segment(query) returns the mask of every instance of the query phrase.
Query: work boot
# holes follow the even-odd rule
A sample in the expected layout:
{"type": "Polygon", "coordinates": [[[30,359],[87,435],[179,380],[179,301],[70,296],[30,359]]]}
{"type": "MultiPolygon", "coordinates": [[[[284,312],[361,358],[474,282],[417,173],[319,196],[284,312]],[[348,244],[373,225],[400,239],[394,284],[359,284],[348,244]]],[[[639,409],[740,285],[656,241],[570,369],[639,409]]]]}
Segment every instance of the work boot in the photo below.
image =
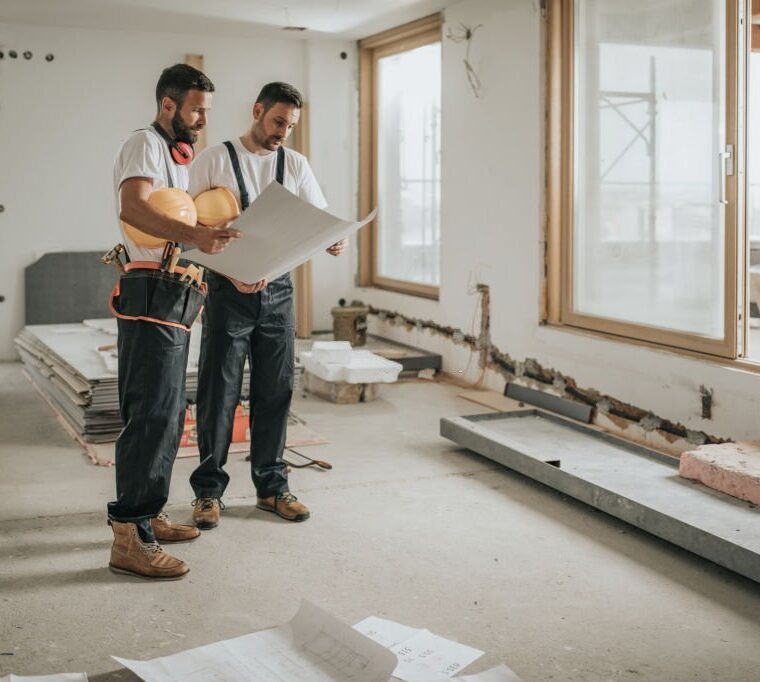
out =
{"type": "Polygon", "coordinates": [[[304,521],[310,517],[309,509],[303,504],[289,491],[285,491],[274,496],[263,498],[257,498],[257,508],[275,513],[285,520],[298,522],[304,521]]]}
{"type": "Polygon", "coordinates": [[[224,507],[219,498],[205,497],[196,499],[192,502],[193,508],[193,521],[197,528],[205,530],[211,529],[216,527],[220,520],[221,511],[224,507]]]}
{"type": "Polygon", "coordinates": [[[190,541],[195,539],[200,536],[200,531],[195,527],[190,525],[174,523],[165,512],[161,512],[158,516],[150,520],[151,526],[157,541],[164,543],[190,541]]]}
{"type": "Polygon", "coordinates": [[[137,527],[134,523],[110,521],[114,534],[114,541],[109,565],[112,571],[157,580],[170,580],[179,579],[189,572],[189,567],[182,561],[164,552],[163,548],[157,543],[149,543],[143,542],[139,535],[137,527]]]}

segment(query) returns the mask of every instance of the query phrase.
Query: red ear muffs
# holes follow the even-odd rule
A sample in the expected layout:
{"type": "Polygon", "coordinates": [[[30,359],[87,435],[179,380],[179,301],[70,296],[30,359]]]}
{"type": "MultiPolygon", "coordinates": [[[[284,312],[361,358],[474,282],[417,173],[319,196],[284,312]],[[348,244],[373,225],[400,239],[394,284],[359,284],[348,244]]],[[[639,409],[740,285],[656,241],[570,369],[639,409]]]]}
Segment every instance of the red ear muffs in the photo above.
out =
{"type": "Polygon", "coordinates": [[[194,150],[191,144],[170,138],[166,132],[155,120],[151,125],[155,130],[167,143],[173,161],[178,165],[187,165],[194,159],[194,150]]]}
{"type": "Polygon", "coordinates": [[[179,165],[187,165],[193,160],[194,152],[192,145],[182,141],[172,141],[169,146],[170,153],[174,162],[179,165]]]}

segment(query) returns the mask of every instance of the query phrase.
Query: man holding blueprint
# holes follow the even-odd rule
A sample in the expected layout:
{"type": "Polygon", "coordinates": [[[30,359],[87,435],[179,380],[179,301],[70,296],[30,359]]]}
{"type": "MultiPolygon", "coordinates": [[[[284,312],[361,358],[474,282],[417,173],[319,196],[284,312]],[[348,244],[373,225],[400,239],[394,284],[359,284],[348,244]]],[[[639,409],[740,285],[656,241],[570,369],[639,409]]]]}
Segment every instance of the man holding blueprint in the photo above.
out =
{"type": "MultiPolygon", "coordinates": [[[[201,461],[189,479],[195,494],[193,518],[197,528],[208,529],[218,526],[222,506],[221,499],[230,478],[224,469],[231,440],[234,413],[240,397],[244,363],[249,359],[251,382],[251,474],[257,493],[257,506],[294,522],[308,519],[310,512],[289,490],[286,464],[282,461],[294,375],[294,340],[293,285],[288,272],[268,282],[265,278],[249,284],[209,270],[207,278],[209,292],[204,313],[197,396],[198,441],[201,461]]],[[[189,193],[194,197],[214,188],[225,188],[233,193],[242,212],[272,183],[276,182],[302,200],[322,210],[327,203],[305,157],[282,145],[299,120],[302,103],[301,94],[286,83],[270,83],[262,89],[253,108],[253,125],[241,138],[208,148],[199,154],[190,169],[189,193]]],[[[334,257],[344,252],[347,242],[342,240],[326,249],[334,257]]]]}

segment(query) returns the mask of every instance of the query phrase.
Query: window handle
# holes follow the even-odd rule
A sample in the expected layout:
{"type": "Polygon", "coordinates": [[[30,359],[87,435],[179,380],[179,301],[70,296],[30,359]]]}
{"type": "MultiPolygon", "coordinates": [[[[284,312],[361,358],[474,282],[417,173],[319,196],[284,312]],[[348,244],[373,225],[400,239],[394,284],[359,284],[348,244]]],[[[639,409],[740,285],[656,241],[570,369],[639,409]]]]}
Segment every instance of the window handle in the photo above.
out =
{"type": "Polygon", "coordinates": [[[726,182],[727,176],[733,175],[733,161],[734,145],[726,145],[725,151],[719,152],[720,178],[720,194],[719,203],[724,205],[728,204],[726,189],[726,182]]]}

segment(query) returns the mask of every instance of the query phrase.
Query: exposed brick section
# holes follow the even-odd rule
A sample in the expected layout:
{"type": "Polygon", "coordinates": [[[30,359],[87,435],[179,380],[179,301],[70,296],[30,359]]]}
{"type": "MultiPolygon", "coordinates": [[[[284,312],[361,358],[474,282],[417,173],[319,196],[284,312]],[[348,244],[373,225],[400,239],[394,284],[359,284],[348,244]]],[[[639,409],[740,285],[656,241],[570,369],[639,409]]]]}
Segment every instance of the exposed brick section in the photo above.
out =
{"type": "MultiPolygon", "coordinates": [[[[650,428],[653,420],[661,420],[656,430],[667,437],[675,437],[688,440],[693,444],[716,444],[726,442],[726,440],[706,433],[689,430],[685,426],[657,416],[648,411],[605,395],[594,389],[579,387],[573,378],[564,375],[552,368],[546,368],[533,358],[519,361],[500,351],[490,340],[490,335],[481,333],[481,339],[453,327],[440,325],[433,321],[408,317],[396,311],[390,311],[369,306],[369,314],[396,325],[402,325],[409,329],[423,329],[448,338],[458,345],[464,345],[482,354],[484,340],[487,346],[488,367],[500,372],[508,381],[520,376],[556,388],[563,386],[563,392],[565,396],[598,408],[609,415],[636,424],[644,423],[645,427],[650,428]]],[[[477,290],[484,296],[484,290],[477,290]]]]}

